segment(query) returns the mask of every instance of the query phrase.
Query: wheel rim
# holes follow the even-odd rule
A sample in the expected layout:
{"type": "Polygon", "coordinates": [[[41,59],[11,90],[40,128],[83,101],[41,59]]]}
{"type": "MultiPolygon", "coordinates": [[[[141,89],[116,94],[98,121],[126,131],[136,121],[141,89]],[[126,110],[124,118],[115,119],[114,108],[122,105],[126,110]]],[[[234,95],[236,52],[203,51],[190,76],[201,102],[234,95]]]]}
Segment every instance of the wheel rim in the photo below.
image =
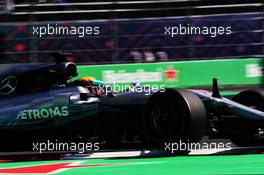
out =
{"type": "Polygon", "coordinates": [[[180,129],[180,125],[182,122],[182,118],[178,111],[175,109],[175,105],[171,103],[165,102],[161,103],[160,103],[153,106],[153,110],[151,112],[150,119],[151,117],[151,122],[152,130],[159,136],[166,137],[166,138],[177,135],[177,134],[180,129]]]}

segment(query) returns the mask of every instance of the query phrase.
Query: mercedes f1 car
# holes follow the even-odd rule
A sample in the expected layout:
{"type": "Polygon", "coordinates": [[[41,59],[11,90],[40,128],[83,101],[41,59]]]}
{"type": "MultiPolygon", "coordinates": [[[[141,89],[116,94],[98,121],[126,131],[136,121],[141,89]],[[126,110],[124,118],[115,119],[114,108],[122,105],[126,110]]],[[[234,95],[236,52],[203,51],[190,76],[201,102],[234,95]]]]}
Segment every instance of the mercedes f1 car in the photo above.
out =
{"type": "MultiPolygon", "coordinates": [[[[76,64],[66,61],[68,54],[55,54],[56,63],[48,64],[19,65],[11,66],[0,74],[0,137],[5,143],[16,142],[22,143],[45,139],[81,139],[98,140],[106,144],[112,145],[131,143],[136,143],[153,147],[162,145],[166,142],[175,142],[181,139],[195,142],[200,140],[202,136],[208,135],[212,138],[228,138],[240,145],[250,145],[261,144],[264,127],[264,91],[260,89],[242,91],[231,99],[220,96],[216,79],[213,79],[213,88],[212,92],[201,90],[175,89],[167,88],[163,91],[152,92],[151,89],[140,92],[131,92],[124,91],[116,93],[101,93],[105,87],[102,82],[90,77],[86,77],[72,81],[71,78],[78,76],[76,64]]],[[[130,86],[140,86],[138,83],[130,86]]]]}

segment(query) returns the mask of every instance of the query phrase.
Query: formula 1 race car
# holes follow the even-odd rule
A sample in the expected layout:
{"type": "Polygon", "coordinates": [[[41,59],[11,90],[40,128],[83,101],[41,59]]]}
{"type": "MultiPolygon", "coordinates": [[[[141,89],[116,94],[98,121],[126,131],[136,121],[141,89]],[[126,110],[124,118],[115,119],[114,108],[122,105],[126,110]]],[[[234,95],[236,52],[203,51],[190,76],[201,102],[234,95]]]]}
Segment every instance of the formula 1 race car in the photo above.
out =
{"type": "MultiPolygon", "coordinates": [[[[22,145],[27,142],[38,141],[46,139],[66,139],[73,140],[77,139],[98,140],[107,145],[120,145],[130,143],[136,143],[143,146],[154,147],[162,146],[166,142],[175,142],[181,139],[196,142],[200,140],[202,136],[208,135],[212,138],[229,138],[238,145],[244,146],[261,144],[261,138],[263,134],[264,126],[264,91],[260,89],[248,90],[239,93],[231,99],[220,96],[216,79],[213,79],[213,88],[212,92],[201,90],[173,89],[167,88],[155,92],[150,89],[146,89],[142,92],[125,90],[117,93],[105,92],[107,86],[100,81],[88,76],[80,79],[69,81],[72,77],[77,77],[77,66],[73,63],[67,62],[67,54],[60,53],[55,55],[56,63],[50,64],[19,65],[11,66],[0,74],[0,139],[10,146],[14,142],[22,145]]],[[[143,87],[138,84],[132,84],[131,89],[143,87]]]]}

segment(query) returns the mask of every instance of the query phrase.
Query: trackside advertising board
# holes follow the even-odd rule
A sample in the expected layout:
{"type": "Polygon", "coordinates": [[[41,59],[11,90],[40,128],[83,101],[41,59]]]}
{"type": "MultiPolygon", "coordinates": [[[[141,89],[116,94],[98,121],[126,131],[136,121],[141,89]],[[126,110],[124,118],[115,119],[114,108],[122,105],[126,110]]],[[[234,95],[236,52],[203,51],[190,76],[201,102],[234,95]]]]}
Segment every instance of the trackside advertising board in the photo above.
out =
{"type": "Polygon", "coordinates": [[[107,84],[129,84],[135,82],[140,82],[146,85],[155,85],[167,87],[179,87],[183,88],[198,87],[204,87],[211,86],[211,81],[213,77],[217,78],[219,81],[221,86],[231,86],[254,85],[259,85],[261,82],[261,70],[260,59],[252,58],[245,59],[234,59],[212,60],[186,61],[152,63],[130,64],[121,64],[86,66],[78,66],[79,76],[77,77],[82,77],[88,75],[92,76],[99,80],[103,81],[107,84]]]}

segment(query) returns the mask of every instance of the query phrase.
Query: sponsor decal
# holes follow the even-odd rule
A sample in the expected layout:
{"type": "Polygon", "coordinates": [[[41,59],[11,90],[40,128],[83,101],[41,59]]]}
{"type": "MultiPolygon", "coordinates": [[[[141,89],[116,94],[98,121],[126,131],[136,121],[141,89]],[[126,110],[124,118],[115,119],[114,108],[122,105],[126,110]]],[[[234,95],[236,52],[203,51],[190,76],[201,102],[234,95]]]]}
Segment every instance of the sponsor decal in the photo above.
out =
{"type": "Polygon", "coordinates": [[[247,64],[245,65],[246,71],[246,77],[261,77],[262,75],[262,70],[261,66],[260,66],[257,64],[247,64]]]}
{"type": "Polygon", "coordinates": [[[167,70],[163,72],[165,73],[163,74],[166,74],[166,80],[170,81],[175,80],[176,76],[178,72],[179,71],[174,70],[172,66],[169,66],[167,70]]]}
{"type": "Polygon", "coordinates": [[[165,81],[174,81],[176,80],[176,76],[178,72],[178,70],[174,70],[172,66],[168,66],[167,68],[168,69],[164,71],[164,68],[157,68],[156,70],[152,71],[147,71],[144,69],[137,69],[133,72],[128,72],[125,70],[107,70],[102,72],[102,77],[104,82],[107,83],[124,83],[143,82],[163,82],[165,77],[165,81]]]}
{"type": "Polygon", "coordinates": [[[120,70],[116,72],[117,71],[111,70],[103,71],[103,81],[106,83],[122,83],[141,82],[158,82],[163,80],[162,77],[162,72],[145,72],[145,70],[143,69],[137,69],[136,72],[129,72],[129,73],[124,70],[120,70]]]}
{"type": "Polygon", "coordinates": [[[5,95],[7,95],[13,92],[14,91],[15,91],[17,85],[17,81],[16,77],[12,76],[8,76],[10,77],[7,77],[0,82],[0,94],[5,95]]]}
{"type": "Polygon", "coordinates": [[[53,107],[40,109],[34,109],[24,110],[19,113],[17,117],[17,119],[27,120],[30,119],[46,119],[50,118],[61,117],[68,116],[69,114],[68,106],[57,106],[53,107]]]}

